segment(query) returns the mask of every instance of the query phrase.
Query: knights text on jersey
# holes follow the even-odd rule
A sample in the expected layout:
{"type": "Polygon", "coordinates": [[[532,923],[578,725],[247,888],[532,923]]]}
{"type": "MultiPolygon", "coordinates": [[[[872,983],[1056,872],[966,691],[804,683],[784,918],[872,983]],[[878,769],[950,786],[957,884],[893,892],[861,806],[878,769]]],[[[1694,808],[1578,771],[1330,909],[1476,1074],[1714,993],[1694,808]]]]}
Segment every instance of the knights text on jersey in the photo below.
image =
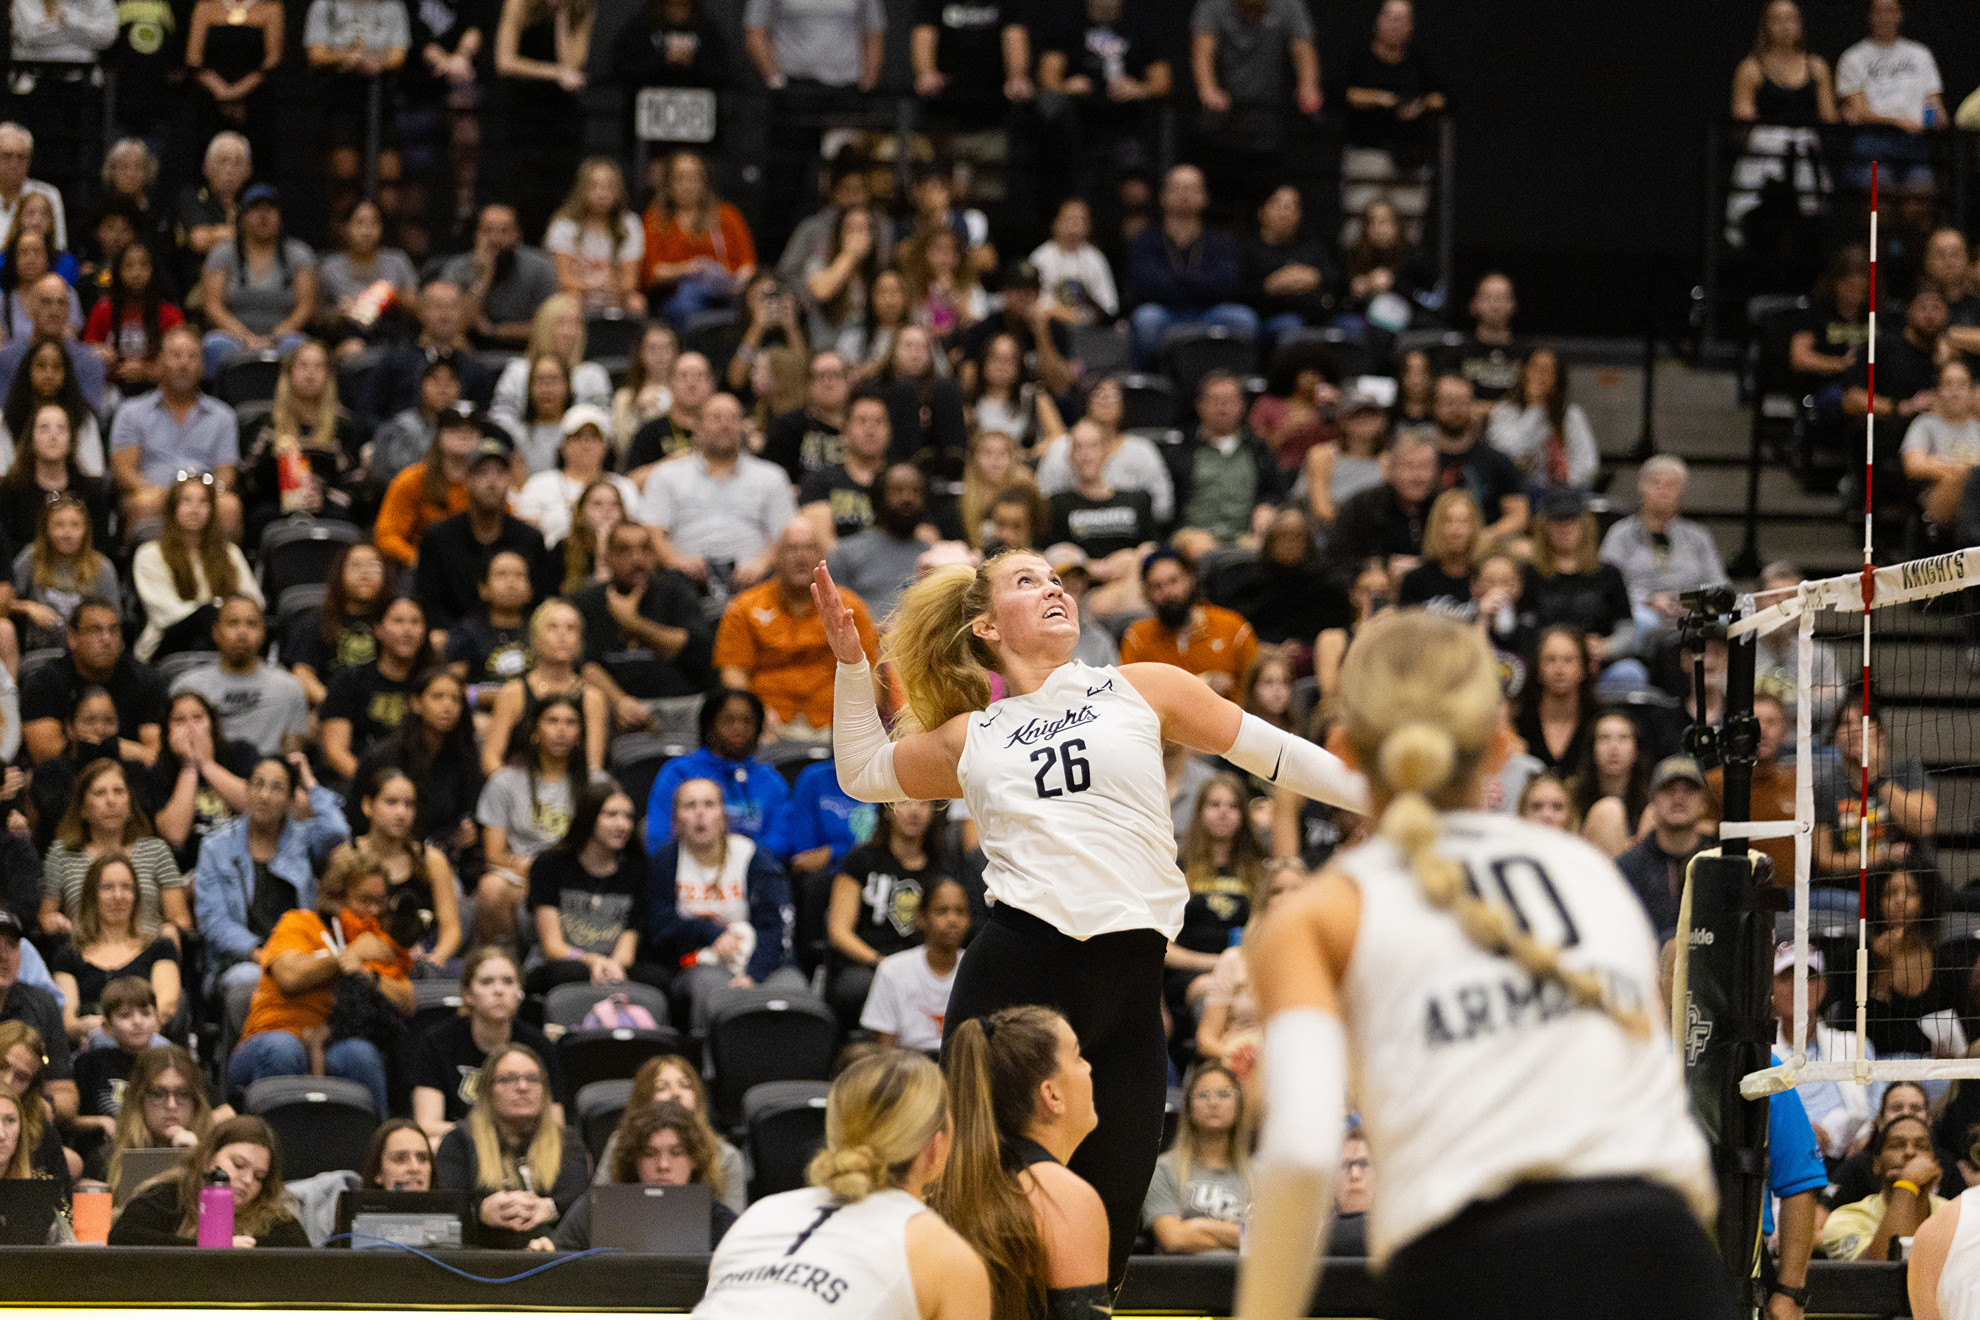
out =
{"type": "Polygon", "coordinates": [[[899,1189],[880,1192],[850,1204],[839,1204],[822,1188],[806,1188],[764,1198],[752,1204],[726,1234],[710,1260],[706,1293],[691,1315],[697,1320],[920,1320],[904,1243],[907,1222],[928,1208],[899,1189]]]}
{"type": "Polygon", "coordinates": [[[1180,929],[1189,890],[1177,862],[1158,715],[1117,669],[1072,661],[1055,670],[1038,691],[999,701],[971,716],[957,772],[987,860],[986,885],[991,895],[1080,939],[1131,929],[1158,929],[1172,939],[1180,929]]]}
{"type": "Polygon", "coordinates": [[[1474,891],[1505,907],[1536,939],[1559,946],[1563,964],[1601,977],[1614,1004],[1640,1010],[1652,1025],[1648,1037],[1634,1037],[1604,1012],[1576,1006],[1563,990],[1474,945],[1451,915],[1430,905],[1392,843],[1378,838],[1334,858],[1360,889],[1362,914],[1342,994],[1358,1099],[1381,1193],[1370,1214],[1370,1246],[1377,1261],[1476,1202],[1491,1199],[1525,1180],[1636,1176],[1673,1186],[1704,1216],[1714,1201],[1703,1139],[1690,1115],[1679,1067],[1661,1023],[1654,935],[1634,895],[1607,856],[1574,835],[1488,812],[1447,813],[1437,851],[1460,861],[1474,891]]]}

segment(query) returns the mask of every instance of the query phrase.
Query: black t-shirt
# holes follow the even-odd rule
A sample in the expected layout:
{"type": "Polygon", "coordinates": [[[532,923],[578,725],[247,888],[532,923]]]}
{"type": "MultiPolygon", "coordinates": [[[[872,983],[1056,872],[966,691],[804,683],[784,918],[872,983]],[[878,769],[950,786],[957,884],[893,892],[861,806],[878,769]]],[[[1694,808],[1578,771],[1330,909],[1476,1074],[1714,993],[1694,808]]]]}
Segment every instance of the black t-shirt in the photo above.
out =
{"type": "Polygon", "coordinates": [[[1319,243],[1309,239],[1298,239],[1286,245],[1269,244],[1256,233],[1243,236],[1239,249],[1243,295],[1265,316],[1297,314],[1314,324],[1325,322],[1330,308],[1328,297],[1339,290],[1339,273],[1331,257],[1319,243]],[[1320,287],[1307,293],[1287,295],[1270,295],[1263,290],[1266,279],[1288,265],[1308,265],[1320,273],[1320,287]]]}
{"type": "Polygon", "coordinates": [[[1133,132],[1141,123],[1146,102],[1115,102],[1106,94],[1109,83],[1120,76],[1142,81],[1149,66],[1161,57],[1141,27],[1125,17],[1111,24],[1061,25],[1061,37],[1052,45],[1066,57],[1066,77],[1085,76],[1093,83],[1093,92],[1077,100],[1082,120],[1087,127],[1109,133],[1133,132]]]}
{"type": "Polygon", "coordinates": [[[1516,385],[1527,352],[1517,341],[1506,345],[1488,344],[1478,339],[1474,333],[1456,351],[1458,373],[1472,384],[1476,398],[1483,401],[1496,401],[1516,385]]]}
{"type": "Polygon", "coordinates": [[[351,751],[360,760],[368,750],[398,727],[406,716],[408,699],[413,689],[412,677],[397,681],[384,676],[375,661],[341,671],[331,682],[320,712],[322,720],[338,718],[349,720],[352,725],[351,751]]]}
{"type": "Polygon", "coordinates": [[[1570,623],[1594,635],[1605,637],[1632,617],[1627,587],[1617,567],[1602,562],[1593,573],[1579,574],[1559,573],[1547,578],[1528,565],[1523,571],[1522,604],[1531,610],[1536,630],[1558,623],[1570,623]]]}
{"type": "Polygon", "coordinates": [[[287,628],[280,651],[281,662],[285,667],[308,666],[327,687],[334,676],[342,670],[371,663],[377,658],[373,618],[362,616],[348,617],[338,628],[334,644],[326,645],[322,636],[322,610],[319,606],[295,618],[287,628]]]}
{"type": "Polygon", "coordinates": [[[479,591],[491,559],[500,552],[519,553],[528,565],[536,599],[540,600],[556,594],[558,584],[540,531],[506,513],[494,541],[484,543],[474,535],[470,514],[463,513],[446,518],[427,529],[421,541],[421,552],[416,572],[417,591],[431,627],[450,629],[461,621],[480,615],[484,607],[479,591]]]}
{"type": "Polygon", "coordinates": [[[870,842],[854,848],[839,865],[837,873],[851,877],[860,884],[861,894],[853,929],[854,935],[883,956],[922,944],[923,939],[915,924],[925,892],[942,870],[932,855],[921,868],[905,868],[891,850],[870,842]]]}
{"type": "Polygon", "coordinates": [[[639,427],[634,433],[628,449],[626,463],[629,471],[686,452],[692,445],[692,431],[677,425],[669,414],[662,414],[639,427]]]}
{"type": "Polygon", "coordinates": [[[562,936],[573,948],[596,954],[610,954],[625,930],[644,930],[646,911],[646,869],[643,858],[622,853],[617,870],[605,877],[595,876],[581,864],[575,852],[559,847],[541,854],[531,868],[527,902],[532,912],[545,906],[557,910],[562,936]]]}
{"type": "Polygon", "coordinates": [[[585,587],[570,598],[584,620],[585,661],[598,663],[627,694],[640,699],[688,696],[705,690],[710,679],[710,645],[700,601],[688,578],[673,570],[656,571],[639,603],[640,616],[652,622],[689,631],[689,640],[671,660],[662,658],[655,650],[626,635],[611,614],[607,598],[608,584],[598,583],[585,587]]]}
{"type": "Polygon", "coordinates": [[[1052,496],[1045,544],[1071,542],[1095,559],[1140,545],[1156,538],[1156,526],[1151,497],[1145,490],[1116,490],[1106,499],[1090,498],[1073,490],[1060,492],[1052,496]]]}
{"type": "Polygon", "coordinates": [[[1860,311],[1854,318],[1845,318],[1832,303],[1816,302],[1804,315],[1796,331],[1811,333],[1814,351],[1824,356],[1841,357],[1857,349],[1857,359],[1862,360],[1861,349],[1867,341],[1868,333],[1867,317],[1860,311]]]}
{"type": "Polygon", "coordinates": [[[1176,938],[1178,946],[1200,953],[1219,954],[1230,946],[1232,932],[1242,930],[1250,915],[1249,890],[1240,877],[1232,875],[1219,875],[1202,882],[1200,888],[1193,888],[1185,907],[1182,927],[1176,938]]]}
{"type": "Polygon", "coordinates": [[[192,5],[184,0],[126,0],[117,6],[118,28],[116,40],[105,54],[105,62],[117,70],[117,109],[130,128],[148,128],[155,118],[171,108],[172,84],[185,73],[185,48],[192,5]]]}
{"type": "MultiPolygon", "coordinates": [[[[1362,45],[1347,59],[1341,72],[1331,76],[1340,87],[1392,92],[1402,104],[1444,89],[1435,72],[1412,51],[1394,65],[1377,57],[1370,46],[1362,45]]],[[[1350,145],[1391,150],[1399,141],[1424,137],[1430,120],[1423,116],[1407,123],[1399,119],[1395,108],[1378,106],[1359,107],[1345,101],[1345,138],[1350,145]]]]}
{"type": "Polygon", "coordinates": [[[449,632],[445,659],[451,663],[464,663],[467,667],[467,682],[472,685],[497,685],[523,676],[527,668],[527,631],[525,625],[497,626],[482,615],[459,620],[449,632]]]}
{"type": "Polygon", "coordinates": [[[72,658],[67,655],[32,670],[22,680],[20,694],[20,717],[24,724],[40,719],[68,720],[73,714],[85,687],[102,686],[110,693],[119,715],[119,737],[137,742],[142,725],[164,725],[168,687],[150,667],[125,654],[119,657],[107,682],[97,684],[79,674],[72,658]]]}
{"type": "Polygon", "coordinates": [[[1469,621],[1476,614],[1469,577],[1448,575],[1436,562],[1425,562],[1406,574],[1399,585],[1398,603],[1404,606],[1428,606],[1435,612],[1469,621]]]}
{"type": "Polygon", "coordinates": [[[1351,565],[1367,557],[1421,556],[1428,502],[1413,511],[1405,508],[1391,486],[1385,483],[1357,493],[1339,506],[1334,533],[1328,544],[1328,553],[1338,564],[1351,565]]]}
{"type": "MultiPolygon", "coordinates": [[[[1876,350],[1876,383],[1878,396],[1902,403],[1921,391],[1936,388],[1937,372],[1930,352],[1917,349],[1903,333],[1880,335],[1876,350]]],[[[1868,355],[1864,355],[1846,374],[1846,385],[1851,388],[1866,388],[1868,383],[1868,355]]],[[[1904,420],[1898,420],[1897,425],[1909,425],[1904,420]]]]}
{"type": "Polygon", "coordinates": [[[74,1063],[74,1077],[80,1096],[78,1113],[82,1116],[115,1117],[120,1113],[126,1087],[137,1058],[114,1044],[90,1049],[76,1056],[74,1063]]]}
{"type": "MultiPolygon", "coordinates": [[[[237,815],[203,777],[195,788],[193,821],[184,845],[173,851],[182,873],[189,876],[193,873],[203,839],[237,815]]],[[[139,767],[126,771],[134,776],[133,781],[148,784],[142,793],[145,809],[153,814],[173,796],[181,768],[179,757],[168,748],[161,751],[155,765],[147,769],[139,767]]],[[[236,739],[221,741],[215,750],[215,760],[225,769],[245,781],[261,758],[258,748],[252,743],[236,739]]]]}
{"type": "Polygon", "coordinates": [[[828,468],[807,474],[800,487],[798,502],[800,507],[821,501],[828,504],[834,523],[836,536],[842,540],[865,530],[874,524],[873,494],[878,478],[872,483],[862,483],[852,477],[843,464],[835,464],[828,468]]]}
{"type": "MultiPolygon", "coordinates": [[[[430,1087],[443,1093],[445,1121],[458,1123],[466,1118],[475,1096],[478,1076],[487,1054],[474,1044],[470,1018],[463,1015],[434,1026],[421,1039],[411,1072],[412,1085],[430,1087]]],[[[511,1023],[510,1041],[528,1046],[544,1061],[553,1102],[565,1103],[564,1084],[556,1053],[548,1038],[536,1028],[519,1019],[511,1023]]]]}
{"type": "MultiPolygon", "coordinates": [[[[443,750],[433,762],[417,774],[419,829],[454,861],[456,853],[455,835],[459,822],[473,817],[484,782],[479,760],[470,741],[462,754],[450,755],[443,750]]],[[[388,764],[412,774],[415,770],[402,753],[400,739],[395,738],[362,756],[355,783],[366,784],[374,769],[388,764]]]]}
{"type": "Polygon", "coordinates": [[[610,52],[610,79],[631,91],[652,86],[720,89],[731,82],[729,47],[719,27],[711,22],[699,26],[650,23],[644,11],[631,15],[613,37],[610,52]]]}
{"type": "Polygon", "coordinates": [[[1455,454],[1439,451],[1440,489],[1465,488],[1478,502],[1487,525],[1495,523],[1503,516],[1502,502],[1507,497],[1525,494],[1524,476],[1510,458],[1480,439],[1465,452],[1455,454]]]}
{"type": "Polygon", "coordinates": [[[803,483],[810,474],[823,471],[844,461],[840,428],[817,418],[805,408],[774,417],[766,431],[762,458],[783,468],[794,485],[803,483]]]}
{"type": "Polygon", "coordinates": [[[420,0],[407,6],[411,24],[411,46],[400,79],[401,94],[422,102],[442,101],[451,85],[450,80],[434,76],[421,53],[428,44],[435,44],[452,54],[468,29],[478,29],[482,38],[481,49],[485,52],[492,49],[497,18],[496,7],[482,0],[420,0]]]}
{"type": "Polygon", "coordinates": [[[104,969],[86,960],[73,944],[65,944],[47,961],[51,971],[67,973],[77,981],[80,1002],[77,1012],[85,1016],[99,1013],[102,995],[109,982],[119,977],[132,976],[149,981],[152,968],[161,961],[177,962],[177,947],[168,939],[161,937],[154,940],[129,962],[120,968],[104,969]]]}
{"type": "Polygon", "coordinates": [[[60,1081],[72,1079],[72,1059],[60,1007],[55,997],[43,989],[16,981],[0,1003],[0,1022],[17,1020],[35,1028],[41,1036],[47,1063],[44,1079],[60,1081]]]}
{"type": "Polygon", "coordinates": [[[1004,63],[1001,40],[1004,27],[1023,22],[1023,16],[1009,0],[916,0],[913,24],[937,28],[937,68],[949,82],[943,99],[956,102],[995,103],[1001,99],[1004,80],[1004,63]]]}

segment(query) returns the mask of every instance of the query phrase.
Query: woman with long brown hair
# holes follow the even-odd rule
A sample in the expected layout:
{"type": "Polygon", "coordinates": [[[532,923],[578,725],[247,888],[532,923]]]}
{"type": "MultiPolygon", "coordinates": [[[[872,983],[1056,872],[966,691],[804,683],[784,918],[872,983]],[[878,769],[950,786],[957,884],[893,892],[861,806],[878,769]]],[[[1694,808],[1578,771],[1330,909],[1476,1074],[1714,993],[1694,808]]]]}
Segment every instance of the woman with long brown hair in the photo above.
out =
{"type": "MultiPolygon", "coordinates": [[[[90,509],[81,497],[67,492],[55,496],[43,506],[35,537],[13,566],[15,596],[13,612],[22,618],[22,651],[65,645],[68,619],[80,600],[91,596],[121,605],[116,573],[109,559],[96,550],[90,509]]],[[[60,416],[58,409],[46,409],[51,420],[60,416]]]]}
{"type": "Polygon", "coordinates": [[[301,682],[313,709],[320,706],[327,693],[327,683],[343,669],[373,662],[377,654],[374,626],[389,596],[390,567],[376,546],[362,542],[341,547],[330,561],[322,604],[295,618],[282,642],[280,660],[301,682]]]}
{"type": "Polygon", "coordinates": [[[136,917],[139,936],[148,940],[158,933],[172,939],[193,927],[186,883],[166,842],[155,834],[148,817],[136,801],[124,766],[105,757],[83,766],[44,862],[40,924],[45,934],[71,934],[81,918],[84,881],[96,860],[107,855],[124,855],[132,865],[138,888],[136,917]]]}
{"type": "Polygon", "coordinates": [[[1165,993],[1170,1010],[1189,1031],[1220,955],[1249,921],[1251,897],[1256,890],[1266,861],[1265,850],[1249,820],[1247,789],[1239,776],[1224,771],[1213,776],[1199,791],[1181,847],[1181,863],[1190,892],[1179,931],[1165,950],[1165,993]]]}
{"type": "Polygon", "coordinates": [[[217,1113],[209,1102],[202,1074],[189,1053],[181,1045],[156,1045],[142,1052],[133,1063],[115,1123],[114,1144],[109,1158],[108,1181],[116,1186],[125,1150],[167,1148],[194,1149],[217,1119],[232,1116],[229,1108],[217,1113]]]}
{"type": "Polygon", "coordinates": [[[883,652],[907,698],[896,743],[882,725],[854,618],[822,565],[813,586],[823,629],[838,659],[833,723],[835,762],[845,792],[867,802],[965,798],[990,862],[985,882],[996,903],[957,975],[944,1032],[1015,1003],[1043,1003],[1063,1011],[1080,1035],[1110,1103],[1108,1118],[1078,1156],[1079,1172],[1100,1191],[1112,1220],[1110,1274],[1122,1274],[1157,1151],[1167,1070],[1161,1010],[1164,951],[1181,928],[1190,890],[1177,862],[1162,746],[1169,742],[1214,755],[1308,796],[1356,810],[1363,801],[1361,780],[1330,754],[1247,713],[1183,671],[1160,663],[1093,668],[1071,658],[1080,636],[1078,608],[1046,561],[1032,553],[1006,553],[977,568],[959,564],[935,570],[902,593],[883,652]]]}
{"type": "Polygon", "coordinates": [[[989,1280],[967,1241],[922,1202],[941,1177],[952,1147],[943,1076],[930,1060],[907,1051],[881,1051],[852,1064],[835,1080],[826,1103],[826,1142],[806,1171],[810,1187],[764,1198],[750,1208],[724,1238],[709,1265],[710,1287],[694,1314],[701,1320],[753,1320],[771,1313],[793,1320],[822,1320],[842,1312],[880,1320],[989,1320],[993,1313],[989,1280]]]}
{"type": "Polygon", "coordinates": [[[1158,1161],[1143,1217],[1162,1255],[1188,1255],[1239,1248],[1240,1223],[1250,1204],[1250,1127],[1244,1091],[1237,1074],[1219,1062],[1205,1062],[1192,1069],[1183,1087],[1184,1099],[1173,1145],[1158,1161]]]}
{"type": "Polygon", "coordinates": [[[979,430],[970,439],[962,480],[963,489],[958,502],[958,514],[964,538],[973,549],[982,550],[991,538],[988,531],[991,506],[1001,493],[1020,483],[1036,489],[1036,482],[1030,470],[1023,465],[1020,448],[1013,438],[1001,432],[979,430]]]}
{"type": "Polygon", "coordinates": [[[1566,485],[1585,488],[1595,477],[1600,461],[1596,441],[1583,408],[1569,399],[1567,373],[1556,350],[1539,346],[1528,355],[1513,389],[1491,406],[1486,429],[1487,443],[1516,462],[1531,489],[1566,485]]]}
{"type": "Polygon", "coordinates": [[[639,218],[629,210],[626,182],[617,162],[608,157],[589,157],[578,167],[572,189],[551,220],[543,245],[555,262],[561,291],[579,297],[588,315],[613,310],[641,316],[647,309],[640,275],[645,242],[639,218]]]}
{"type": "Polygon", "coordinates": [[[642,276],[643,285],[666,297],[660,313],[671,324],[682,327],[696,313],[730,306],[757,271],[757,259],[752,236],[740,211],[712,190],[707,162],[695,152],[682,149],[665,158],[663,181],[643,217],[645,248],[642,276]]]}
{"type": "Polygon", "coordinates": [[[589,586],[610,580],[605,553],[613,527],[629,520],[629,507],[615,480],[603,478],[590,482],[570,508],[570,531],[563,545],[564,574],[560,594],[569,597],[589,586]]]}
{"type": "Polygon", "coordinates": [[[282,1177],[280,1144],[270,1127],[259,1117],[238,1116],[213,1125],[180,1168],[149,1180],[125,1205],[109,1231],[112,1246],[192,1246],[196,1244],[201,1192],[209,1174],[217,1170],[225,1175],[234,1196],[234,1247],[308,1248],[313,1244],[291,1209],[282,1177]]]}
{"type": "Polygon", "coordinates": [[[160,538],[139,547],[132,562],[133,582],[147,615],[147,624],[132,652],[142,662],[177,652],[210,649],[219,603],[233,595],[246,595],[260,605],[266,604],[253,572],[239,546],[226,537],[217,513],[216,485],[207,473],[183,476],[166,492],[160,538]]]}
{"type": "Polygon", "coordinates": [[[1107,1279],[1109,1231],[1107,1210],[1094,1188],[1064,1165],[1097,1125],[1092,1070],[1068,1021],[1050,1008],[1023,1005],[966,1021],[949,1036],[947,1064],[954,1147],[930,1202],[980,1256],[989,1274],[995,1320],[1104,1316],[1112,1304],[1107,1279]]]}
{"type": "Polygon", "coordinates": [[[144,978],[152,987],[159,1022],[170,1022],[178,1009],[181,985],[177,946],[162,936],[145,937],[140,931],[137,907],[137,882],[130,861],[118,852],[99,856],[86,871],[82,887],[81,911],[70,947],[59,950],[50,960],[49,967],[62,994],[65,1025],[75,1049],[85,1049],[91,1035],[105,1025],[104,991],[111,980],[127,976],[144,978]]]}
{"type": "Polygon", "coordinates": [[[588,1186],[588,1156],[576,1132],[566,1129],[554,1110],[544,1060],[530,1047],[512,1041],[489,1053],[468,1116],[442,1139],[436,1158],[436,1185],[440,1190],[469,1192],[485,1247],[523,1249],[534,1238],[548,1233],[588,1186]]]}

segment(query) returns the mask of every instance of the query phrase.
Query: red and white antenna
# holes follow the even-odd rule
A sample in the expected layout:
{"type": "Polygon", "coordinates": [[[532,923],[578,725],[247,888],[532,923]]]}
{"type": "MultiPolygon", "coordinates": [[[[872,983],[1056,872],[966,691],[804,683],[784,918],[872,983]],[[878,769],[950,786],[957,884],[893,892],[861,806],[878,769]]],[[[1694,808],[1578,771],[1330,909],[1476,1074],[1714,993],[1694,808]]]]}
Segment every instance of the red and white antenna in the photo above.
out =
{"type": "Polygon", "coordinates": [[[1869,283],[1867,341],[1867,390],[1865,428],[1863,537],[1861,585],[1863,599],[1860,734],[1860,790],[1858,823],[1859,847],[1859,943],[1856,962],[1857,1040],[1867,1042],[1867,1010],[1869,967],[1867,939],[1870,784],[1869,757],[1870,734],[1871,618],[1875,589],[1873,549],[1873,507],[1875,440],[1875,375],[1877,332],[1876,304],[1878,240],[1878,162],[1871,161],[1869,232],[1869,283]]]}

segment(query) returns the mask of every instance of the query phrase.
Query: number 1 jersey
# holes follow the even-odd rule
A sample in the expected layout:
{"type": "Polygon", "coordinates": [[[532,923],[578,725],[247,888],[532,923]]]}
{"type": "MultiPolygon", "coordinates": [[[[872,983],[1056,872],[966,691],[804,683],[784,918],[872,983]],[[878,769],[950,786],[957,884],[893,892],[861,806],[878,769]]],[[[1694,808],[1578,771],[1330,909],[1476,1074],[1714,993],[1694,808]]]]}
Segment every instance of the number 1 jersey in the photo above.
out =
{"type": "Polygon", "coordinates": [[[1377,1192],[1370,1216],[1370,1246],[1377,1261],[1463,1210],[1528,1180],[1640,1177],[1678,1189],[1703,1218],[1715,1201],[1704,1141],[1691,1117],[1659,994],[1655,937],[1640,904],[1608,857],[1575,835],[1483,811],[1446,813],[1436,851],[1462,864],[1469,888],[1505,910],[1541,943],[1559,947],[1562,965],[1600,977],[1610,1002],[1642,1013],[1651,1031],[1635,1037],[1600,1009],[1581,1007],[1555,982],[1540,983],[1517,963],[1476,946],[1451,913],[1432,907],[1392,843],[1380,837],[1335,856],[1332,865],[1353,879],[1361,894],[1361,916],[1342,991],[1356,1097],[1370,1149],[1377,1192]]]}
{"type": "Polygon", "coordinates": [[[1117,669],[1070,662],[1056,669],[1037,691],[996,701],[986,711],[970,714],[958,775],[987,860],[986,885],[991,895],[1079,939],[1132,929],[1158,929],[1170,940],[1179,932],[1189,892],[1177,861],[1158,715],[1117,669]]]}

